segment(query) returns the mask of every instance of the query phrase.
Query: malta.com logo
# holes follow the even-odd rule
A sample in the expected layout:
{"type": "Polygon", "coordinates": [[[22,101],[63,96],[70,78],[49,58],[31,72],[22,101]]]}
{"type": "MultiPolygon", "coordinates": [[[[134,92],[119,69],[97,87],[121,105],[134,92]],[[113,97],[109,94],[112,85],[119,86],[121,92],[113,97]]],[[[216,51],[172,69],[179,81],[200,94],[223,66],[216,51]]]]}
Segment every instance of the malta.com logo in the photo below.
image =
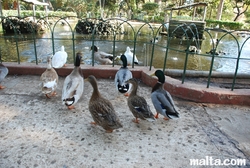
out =
{"type": "Polygon", "coordinates": [[[216,159],[211,156],[206,156],[205,158],[201,159],[190,159],[190,165],[195,166],[245,166],[246,164],[246,159],[226,159],[222,160],[220,159],[216,159]]]}

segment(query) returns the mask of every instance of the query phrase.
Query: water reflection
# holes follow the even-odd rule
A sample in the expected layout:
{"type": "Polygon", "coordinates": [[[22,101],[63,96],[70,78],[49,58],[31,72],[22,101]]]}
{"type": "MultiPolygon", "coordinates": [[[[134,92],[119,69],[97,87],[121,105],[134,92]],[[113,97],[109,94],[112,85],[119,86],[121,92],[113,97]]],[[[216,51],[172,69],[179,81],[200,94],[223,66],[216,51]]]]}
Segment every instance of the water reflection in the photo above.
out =
{"type": "MultiPolygon", "coordinates": [[[[36,62],[36,54],[37,56],[38,63],[45,63],[47,56],[53,54],[53,45],[55,49],[55,52],[59,50],[63,44],[68,55],[68,63],[73,63],[73,52],[81,51],[84,55],[83,60],[85,64],[91,64],[92,51],[90,51],[90,47],[92,44],[92,36],[90,35],[77,34],[77,33],[72,34],[71,28],[74,28],[76,23],[72,21],[71,26],[58,24],[55,28],[53,36],[54,36],[54,41],[52,41],[52,34],[49,30],[47,33],[36,35],[36,42],[31,39],[32,35],[23,35],[18,38],[18,46],[21,62],[36,62]],[[75,40],[73,45],[72,35],[74,35],[75,40]]],[[[217,50],[216,51],[220,53],[214,60],[213,70],[225,72],[235,72],[237,58],[239,50],[237,42],[233,37],[222,32],[210,32],[213,38],[211,39],[206,31],[204,34],[204,39],[201,45],[201,55],[193,54],[188,55],[187,69],[194,70],[204,70],[206,71],[210,69],[212,57],[205,54],[213,48],[213,42],[217,42],[218,42],[217,50]],[[219,43],[217,39],[220,39],[219,43]]],[[[113,35],[107,36],[94,36],[95,45],[99,47],[99,50],[109,53],[113,53],[113,49],[115,46],[115,57],[125,52],[127,45],[134,50],[134,36],[130,30],[131,29],[130,25],[125,25],[128,23],[124,23],[125,33],[116,35],[115,38],[115,43],[113,43],[114,37],[113,35]]],[[[153,33],[146,24],[138,33],[135,53],[139,61],[139,65],[144,66],[148,66],[150,63],[152,52],[152,45],[151,41],[153,37],[153,33]]],[[[168,50],[166,64],[166,68],[171,69],[183,69],[186,57],[185,51],[187,47],[184,41],[177,39],[173,39],[168,47],[172,48],[168,50]]],[[[0,38],[0,49],[2,60],[5,62],[18,62],[17,57],[16,42],[12,35],[7,38],[0,38]]],[[[158,35],[157,43],[155,45],[153,54],[152,65],[156,68],[162,68],[164,65],[164,61],[166,54],[167,36],[158,35]]],[[[242,72],[249,73],[250,57],[250,43],[248,40],[244,45],[241,54],[241,58],[246,58],[241,60],[240,59],[238,72],[242,72]]],[[[238,36],[234,34],[238,41],[240,46],[242,46],[248,36],[238,36]]],[[[133,27],[137,33],[141,25],[134,25],[133,27]]],[[[121,64],[118,61],[114,64],[121,64]]]]}

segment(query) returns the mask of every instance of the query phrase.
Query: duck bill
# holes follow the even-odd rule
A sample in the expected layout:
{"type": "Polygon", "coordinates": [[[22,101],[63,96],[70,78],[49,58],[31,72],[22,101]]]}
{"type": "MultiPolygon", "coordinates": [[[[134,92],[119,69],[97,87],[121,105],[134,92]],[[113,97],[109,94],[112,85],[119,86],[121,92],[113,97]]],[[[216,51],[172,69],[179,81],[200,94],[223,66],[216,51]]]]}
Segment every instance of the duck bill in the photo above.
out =
{"type": "Polygon", "coordinates": [[[155,76],[154,72],[153,74],[149,75],[151,76],[155,76]]]}

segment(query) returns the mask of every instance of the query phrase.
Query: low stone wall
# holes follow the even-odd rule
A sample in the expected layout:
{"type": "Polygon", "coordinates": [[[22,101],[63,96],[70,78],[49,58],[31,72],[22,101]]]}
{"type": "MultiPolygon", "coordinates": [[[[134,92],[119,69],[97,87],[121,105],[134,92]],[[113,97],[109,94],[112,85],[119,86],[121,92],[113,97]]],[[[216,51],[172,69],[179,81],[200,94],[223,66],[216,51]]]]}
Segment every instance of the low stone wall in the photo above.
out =
{"type": "MultiPolygon", "coordinates": [[[[207,88],[203,85],[185,82],[183,85],[180,80],[179,80],[166,76],[166,80],[164,86],[166,90],[168,90],[171,95],[179,98],[201,103],[225,104],[244,105],[250,106],[250,89],[235,89],[232,91],[229,89],[214,87],[207,88]]],[[[22,65],[19,65],[15,63],[4,63],[4,65],[8,67],[9,71],[9,75],[40,75],[44,72],[46,68],[46,64],[42,64],[36,65],[30,63],[26,63],[22,65]]],[[[97,66],[84,65],[82,68],[83,76],[86,77],[90,75],[94,75],[98,78],[114,79],[116,73],[121,66],[117,66],[113,67],[109,65],[97,66]]],[[[157,81],[157,78],[150,76],[155,72],[155,68],[149,71],[147,67],[138,67],[131,69],[134,78],[141,79],[143,83],[149,86],[153,87],[157,81]]],[[[60,69],[56,69],[58,75],[64,77],[71,73],[74,66],[72,65],[68,65],[60,69]]]]}

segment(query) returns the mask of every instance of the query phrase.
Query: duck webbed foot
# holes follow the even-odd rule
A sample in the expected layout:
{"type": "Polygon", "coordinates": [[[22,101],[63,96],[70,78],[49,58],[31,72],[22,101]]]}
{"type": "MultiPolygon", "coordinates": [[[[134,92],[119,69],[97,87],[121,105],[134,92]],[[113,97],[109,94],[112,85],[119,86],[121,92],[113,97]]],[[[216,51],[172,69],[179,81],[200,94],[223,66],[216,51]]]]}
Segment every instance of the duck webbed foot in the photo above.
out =
{"type": "Polygon", "coordinates": [[[71,105],[72,106],[68,106],[69,111],[70,110],[75,109],[75,107],[71,105]]]}
{"type": "Polygon", "coordinates": [[[106,130],[106,133],[112,133],[113,132],[112,128],[111,130],[106,130]]]}
{"type": "Polygon", "coordinates": [[[55,91],[50,94],[46,94],[44,95],[48,98],[50,98],[57,95],[57,93],[55,91]]]}
{"type": "Polygon", "coordinates": [[[127,92],[123,95],[127,97],[129,96],[129,93],[127,92]]]}
{"type": "Polygon", "coordinates": [[[154,116],[157,120],[159,118],[158,114],[159,115],[158,111],[157,114],[154,116]]]}
{"type": "Polygon", "coordinates": [[[45,94],[46,97],[50,99],[51,97],[50,98],[49,94],[45,94]]]}
{"type": "Polygon", "coordinates": [[[58,94],[55,92],[56,91],[52,92],[51,96],[56,96],[58,94]]]}
{"type": "Polygon", "coordinates": [[[135,123],[139,124],[139,122],[138,118],[136,118],[132,121],[135,123]]]}

